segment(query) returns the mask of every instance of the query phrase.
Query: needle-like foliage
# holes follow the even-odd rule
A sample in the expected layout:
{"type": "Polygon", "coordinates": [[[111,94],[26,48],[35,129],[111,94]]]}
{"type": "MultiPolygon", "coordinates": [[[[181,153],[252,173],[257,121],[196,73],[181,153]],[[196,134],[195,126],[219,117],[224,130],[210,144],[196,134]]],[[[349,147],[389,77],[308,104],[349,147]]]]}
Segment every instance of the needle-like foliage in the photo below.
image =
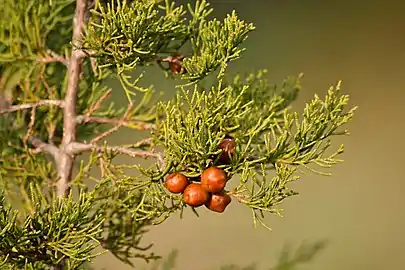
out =
{"type": "Polygon", "coordinates": [[[41,269],[47,265],[57,265],[64,262],[69,269],[73,270],[96,255],[91,252],[98,246],[97,235],[101,233],[101,225],[104,219],[102,215],[95,215],[91,217],[89,214],[93,204],[92,198],[90,194],[83,194],[75,201],[71,196],[62,200],[56,200],[49,203],[34,190],[33,185],[31,185],[31,194],[34,207],[32,214],[28,215],[21,221],[18,218],[18,212],[11,210],[10,206],[6,205],[4,199],[3,195],[0,195],[0,235],[1,239],[0,246],[0,253],[4,264],[8,265],[12,267],[31,269],[41,269]]]}

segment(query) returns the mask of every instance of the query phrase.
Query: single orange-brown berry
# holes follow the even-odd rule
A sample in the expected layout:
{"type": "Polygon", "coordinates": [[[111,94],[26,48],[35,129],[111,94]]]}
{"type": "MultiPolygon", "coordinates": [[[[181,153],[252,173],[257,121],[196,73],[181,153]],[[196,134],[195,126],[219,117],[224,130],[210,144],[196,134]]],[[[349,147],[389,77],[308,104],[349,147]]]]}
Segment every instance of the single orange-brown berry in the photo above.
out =
{"type": "Polygon", "coordinates": [[[183,195],[184,197],[184,202],[190,206],[194,207],[198,207],[203,205],[209,200],[210,196],[210,194],[201,187],[201,184],[197,183],[193,183],[189,185],[188,185],[184,191],[183,195]]]}
{"type": "Polygon", "coordinates": [[[231,198],[229,195],[222,191],[222,192],[216,194],[212,194],[212,195],[208,201],[206,202],[205,206],[212,211],[220,213],[224,212],[225,208],[231,203],[231,198]]]}
{"type": "Polygon", "coordinates": [[[165,183],[168,190],[173,193],[182,193],[186,188],[189,183],[187,177],[180,173],[171,173],[173,174],[169,174],[166,178],[165,183]]]}
{"type": "Polygon", "coordinates": [[[167,62],[169,65],[170,70],[175,73],[182,73],[182,74],[186,73],[186,71],[183,67],[183,61],[184,57],[183,55],[179,53],[175,53],[175,54],[159,60],[161,62],[167,62]]]}
{"type": "Polygon", "coordinates": [[[231,159],[235,154],[235,142],[233,138],[232,137],[228,137],[228,138],[223,139],[221,143],[219,144],[219,148],[223,150],[222,151],[220,155],[219,160],[221,163],[228,164],[230,163],[231,159]]]}
{"type": "Polygon", "coordinates": [[[182,71],[182,62],[178,59],[176,59],[171,62],[169,62],[169,66],[172,72],[177,73],[183,72],[182,71]]]}
{"type": "Polygon", "coordinates": [[[205,169],[201,176],[201,184],[202,188],[209,192],[213,193],[217,193],[224,189],[225,186],[227,181],[227,177],[225,173],[222,169],[215,167],[210,167],[210,168],[205,169]]]}

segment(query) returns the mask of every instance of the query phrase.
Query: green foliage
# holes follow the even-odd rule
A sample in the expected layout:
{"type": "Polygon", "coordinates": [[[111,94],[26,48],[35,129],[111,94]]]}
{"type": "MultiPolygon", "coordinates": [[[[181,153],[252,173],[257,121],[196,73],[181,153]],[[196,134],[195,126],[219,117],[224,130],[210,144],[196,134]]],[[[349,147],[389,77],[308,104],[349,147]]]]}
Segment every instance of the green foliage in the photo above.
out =
{"type": "MultiPolygon", "coordinates": [[[[35,211],[35,206],[31,200],[30,195],[30,184],[46,187],[47,186],[52,185],[52,181],[57,175],[54,167],[51,161],[47,159],[43,153],[35,155],[31,153],[25,148],[17,146],[10,141],[7,146],[3,148],[2,155],[0,162],[0,187],[8,201],[18,208],[20,213],[26,214],[35,211]]],[[[48,189],[44,188],[42,193],[52,196],[52,192],[48,189]]]]}
{"type": "MultiPolygon", "coordinates": [[[[339,86],[330,88],[324,100],[316,96],[307,106],[301,115],[289,111],[287,107],[299,88],[298,80],[291,78],[280,87],[268,88],[268,99],[262,100],[255,98],[258,85],[267,85],[259,73],[256,77],[252,75],[248,76],[248,84],[243,87],[230,84],[225,87],[214,87],[206,92],[200,92],[195,89],[192,93],[185,91],[179,94],[174,102],[161,103],[159,107],[162,117],[157,123],[159,133],[156,134],[156,141],[163,144],[166,150],[166,158],[172,167],[171,171],[180,171],[190,177],[196,177],[211,164],[216,164],[219,152],[218,145],[228,133],[236,138],[236,154],[230,165],[220,165],[230,176],[239,175],[240,179],[239,184],[232,191],[239,201],[252,208],[254,220],[262,223],[263,212],[281,214],[275,207],[286,198],[299,193],[288,189],[287,183],[299,179],[294,174],[297,168],[304,167],[316,172],[310,165],[317,165],[327,169],[342,160],[336,159],[343,151],[343,145],[333,155],[323,156],[331,144],[329,137],[348,133],[338,129],[352,118],[354,109],[345,111],[349,96],[340,94],[339,86]],[[268,181],[268,176],[276,174],[272,179],[268,181]]],[[[181,205],[180,195],[177,207],[181,205]]]]}
{"type": "Polygon", "coordinates": [[[0,44],[8,48],[7,52],[3,52],[0,56],[1,62],[13,62],[17,60],[35,60],[38,54],[46,54],[48,49],[54,50],[58,53],[64,53],[64,51],[69,49],[69,42],[72,27],[71,22],[75,5],[73,0],[57,0],[51,1],[47,0],[31,1],[19,0],[21,1],[3,0],[2,7],[0,14],[1,18],[0,23],[0,44]]]}
{"type": "MultiPolygon", "coordinates": [[[[193,56],[184,60],[184,67],[189,75],[184,75],[183,78],[186,78],[192,82],[200,80],[221,67],[221,71],[218,77],[221,77],[225,71],[226,66],[228,62],[238,59],[243,51],[245,50],[238,47],[246,38],[248,33],[254,30],[254,26],[243,21],[238,18],[235,11],[234,11],[224,19],[223,23],[215,19],[207,22],[205,20],[199,23],[195,22],[199,30],[195,33],[191,33],[191,40],[193,52],[193,56]]],[[[194,14],[205,13],[201,12],[202,8],[200,6],[197,13],[192,13],[194,14]]]]}
{"type": "MultiPolygon", "coordinates": [[[[301,88],[300,81],[303,75],[299,74],[297,77],[291,76],[285,79],[282,83],[271,85],[266,78],[267,70],[260,70],[255,73],[246,74],[246,76],[236,75],[231,83],[225,83],[234,87],[233,95],[236,99],[238,95],[243,94],[240,98],[243,103],[252,103],[250,106],[250,113],[246,113],[242,119],[237,124],[239,125],[238,132],[240,134],[245,134],[255,128],[257,118],[261,115],[263,119],[269,117],[283,122],[283,117],[284,109],[290,108],[291,103],[295,100],[301,88]],[[245,87],[249,87],[248,91],[244,91],[245,87]]],[[[261,143],[264,141],[259,140],[255,140],[255,143],[261,143]]],[[[255,138],[258,139],[260,135],[255,138]]]]}
{"type": "Polygon", "coordinates": [[[212,156],[216,156],[219,152],[217,146],[226,134],[238,129],[236,123],[243,119],[244,115],[249,113],[249,103],[243,103],[241,99],[243,92],[248,91],[246,87],[239,96],[235,96],[233,88],[229,86],[221,89],[213,87],[210,91],[206,92],[192,91],[183,91],[183,93],[179,93],[175,101],[160,104],[159,113],[162,117],[157,122],[159,132],[156,139],[161,141],[167,150],[166,156],[169,162],[177,164],[173,169],[186,172],[186,176],[197,176],[206,168],[209,163],[212,156]]]}
{"type": "Polygon", "coordinates": [[[139,258],[143,259],[148,262],[160,258],[153,253],[148,254],[146,253],[153,245],[141,246],[142,236],[147,232],[147,228],[150,224],[149,220],[134,221],[131,213],[134,206],[139,205],[143,193],[136,190],[127,190],[125,187],[115,184],[113,179],[107,178],[92,191],[96,194],[96,202],[93,206],[94,210],[94,216],[101,216],[105,217],[105,222],[100,226],[104,234],[98,238],[103,248],[109,251],[118,259],[132,266],[134,266],[130,259],[139,258]]]}
{"type": "Polygon", "coordinates": [[[169,53],[178,50],[189,34],[188,26],[184,24],[185,18],[184,19],[185,12],[182,6],[176,7],[168,1],[162,7],[157,0],[150,0],[148,1],[135,1],[131,4],[121,3],[121,1],[113,1],[105,7],[100,3],[92,12],[94,16],[88,27],[85,39],[85,48],[94,51],[101,65],[120,65],[125,71],[125,68],[133,68],[138,64],[144,64],[154,60],[157,53],[162,52],[169,53]]]}
{"type": "Polygon", "coordinates": [[[145,253],[153,246],[141,246],[140,243],[149,221],[134,222],[129,209],[139,203],[140,192],[126,192],[124,188],[113,184],[112,181],[105,180],[96,185],[92,192],[81,192],[77,200],[70,196],[65,199],[49,201],[50,197],[42,196],[38,186],[30,185],[30,191],[29,203],[32,207],[27,215],[23,215],[5,204],[3,195],[1,195],[0,220],[1,235],[0,248],[0,260],[10,267],[26,267],[34,269],[46,269],[50,266],[63,263],[69,269],[75,269],[98,254],[94,254],[94,249],[100,246],[109,251],[119,259],[126,263],[132,265],[130,259],[141,258],[147,261],[159,258],[157,255],[145,253]]]}
{"type": "Polygon", "coordinates": [[[242,84],[240,75],[236,76],[233,83],[222,86],[213,87],[208,91],[198,91],[197,86],[191,91],[183,91],[179,93],[175,101],[160,104],[159,108],[161,117],[157,122],[159,132],[156,137],[162,142],[167,150],[167,158],[179,164],[176,169],[184,171],[187,166],[187,175],[199,174],[210,162],[209,158],[216,157],[219,152],[217,147],[220,142],[227,134],[231,134],[242,144],[263,144],[263,135],[265,131],[275,130],[274,126],[283,121],[278,119],[283,116],[283,111],[294,99],[300,87],[298,79],[290,78],[283,83],[281,87],[269,86],[267,80],[263,78],[264,71],[260,71],[256,74],[249,74],[242,84]]]}
{"type": "Polygon", "coordinates": [[[221,67],[220,75],[225,71],[226,63],[238,59],[242,50],[238,47],[245,39],[248,33],[254,29],[253,25],[238,19],[235,12],[228,16],[223,23],[216,20],[207,21],[207,17],[212,11],[205,0],[196,1],[194,9],[189,3],[187,6],[192,19],[186,20],[187,11],[184,6],[175,6],[174,2],[165,0],[164,4],[160,4],[161,1],[152,0],[148,1],[136,1],[129,3],[118,1],[113,1],[106,7],[100,3],[92,12],[93,16],[88,26],[83,48],[91,52],[93,57],[97,59],[100,68],[111,67],[115,68],[118,76],[126,92],[129,102],[134,94],[129,88],[144,91],[147,90],[137,85],[142,75],[133,81],[129,81],[130,76],[124,72],[133,71],[138,65],[143,66],[159,60],[161,56],[172,55],[182,49],[187,42],[191,43],[192,55],[184,59],[184,68],[186,72],[180,76],[181,78],[196,83],[221,67]]]}
{"type": "Polygon", "coordinates": [[[32,190],[31,195],[34,208],[32,213],[19,221],[18,212],[11,210],[10,206],[5,205],[4,199],[3,195],[0,195],[0,226],[1,230],[0,235],[1,239],[0,244],[0,255],[1,261],[11,267],[31,269],[42,269],[47,265],[57,265],[63,263],[70,269],[75,269],[84,262],[95,256],[92,252],[99,244],[95,237],[101,233],[101,225],[104,218],[100,215],[93,215],[90,219],[90,211],[92,207],[92,196],[83,193],[76,201],[71,196],[65,199],[58,200],[48,203],[45,197],[40,197],[38,191],[33,190],[35,187],[31,185],[32,190]]]}

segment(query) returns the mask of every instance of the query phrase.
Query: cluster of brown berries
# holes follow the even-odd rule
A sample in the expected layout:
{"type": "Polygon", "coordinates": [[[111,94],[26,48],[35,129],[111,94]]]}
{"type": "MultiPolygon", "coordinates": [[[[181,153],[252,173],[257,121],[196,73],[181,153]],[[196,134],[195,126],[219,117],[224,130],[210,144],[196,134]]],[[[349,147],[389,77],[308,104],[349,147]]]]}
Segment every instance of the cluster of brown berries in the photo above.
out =
{"type": "Polygon", "coordinates": [[[229,195],[225,193],[224,189],[227,181],[226,173],[221,169],[216,167],[209,167],[200,175],[200,182],[192,182],[184,175],[180,173],[172,173],[167,176],[165,183],[168,190],[173,193],[182,193],[184,201],[187,205],[194,207],[199,207],[204,205],[209,209],[216,212],[222,213],[231,201],[231,199],[229,195]]]}
{"type": "MultiPolygon", "coordinates": [[[[180,173],[175,173],[169,174],[166,178],[165,183],[168,190],[173,193],[182,193],[184,201],[187,205],[194,207],[199,207],[204,205],[212,211],[220,213],[224,212],[225,208],[230,204],[231,198],[224,190],[228,179],[225,171],[217,167],[213,166],[204,170],[200,177],[200,182],[192,182],[184,175],[180,173]]],[[[221,163],[225,163],[229,162],[231,157],[234,153],[234,142],[232,138],[226,138],[218,147],[223,150],[219,158],[221,163]]]]}

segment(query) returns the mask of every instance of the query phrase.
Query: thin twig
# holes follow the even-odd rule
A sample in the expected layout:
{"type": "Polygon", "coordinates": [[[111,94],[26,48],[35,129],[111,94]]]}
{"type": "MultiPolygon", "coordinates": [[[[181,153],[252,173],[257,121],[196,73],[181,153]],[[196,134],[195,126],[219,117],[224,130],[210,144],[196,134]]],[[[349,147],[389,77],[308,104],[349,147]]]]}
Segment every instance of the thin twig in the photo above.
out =
{"type": "MultiPolygon", "coordinates": [[[[0,112],[4,111],[9,112],[15,111],[16,107],[21,108],[19,107],[30,108],[33,110],[31,115],[31,119],[26,137],[23,139],[25,140],[32,144],[35,148],[36,152],[45,152],[51,154],[55,159],[57,158],[59,154],[59,150],[55,145],[46,143],[42,141],[42,140],[31,134],[32,132],[33,125],[35,120],[35,106],[30,106],[26,107],[19,105],[14,106],[10,106],[10,103],[6,100],[0,107],[0,112]],[[11,109],[9,108],[14,108],[14,109],[9,110],[11,109]]],[[[11,115],[9,116],[11,120],[15,121],[14,116],[11,115]]],[[[0,102],[1,104],[2,99],[1,94],[0,95],[0,102]]],[[[28,105],[26,104],[21,104],[24,105],[28,105]]]]}
{"type": "Polygon", "coordinates": [[[94,117],[83,115],[77,117],[77,124],[92,123],[107,124],[125,126],[123,127],[133,128],[139,130],[149,130],[156,129],[156,125],[151,123],[147,123],[142,121],[129,120],[117,119],[101,117],[94,117]]]}
{"type": "Polygon", "coordinates": [[[154,158],[158,160],[160,166],[163,167],[164,165],[164,158],[162,153],[150,151],[131,149],[120,146],[100,146],[92,143],[88,144],[86,143],[72,142],[66,150],[72,155],[77,155],[88,151],[95,150],[99,152],[109,151],[127,155],[134,158],[154,158]]]}
{"type": "Polygon", "coordinates": [[[244,203],[245,204],[247,203],[246,198],[247,197],[241,194],[237,193],[236,193],[229,191],[231,192],[227,192],[227,195],[231,196],[237,199],[240,203],[244,203]]]}
{"type": "Polygon", "coordinates": [[[92,70],[97,77],[98,74],[98,70],[96,60],[95,58],[90,58],[90,61],[92,70]]]}
{"type": "Polygon", "coordinates": [[[46,63],[59,62],[63,64],[67,67],[69,66],[69,60],[62,56],[50,50],[47,53],[47,55],[38,59],[39,62],[46,63]]]}
{"type": "Polygon", "coordinates": [[[95,103],[91,105],[87,113],[86,114],[88,117],[101,107],[102,102],[103,102],[107,99],[108,99],[112,91],[112,89],[108,89],[95,103]]]}
{"type": "Polygon", "coordinates": [[[41,106],[57,106],[63,108],[64,106],[64,101],[60,100],[41,100],[35,103],[27,103],[10,106],[6,108],[0,108],[0,114],[2,114],[29,109],[35,108],[41,106]]]}
{"type": "Polygon", "coordinates": [[[77,124],[95,123],[104,124],[110,124],[116,126],[101,135],[97,138],[95,138],[93,142],[96,142],[117,130],[118,128],[122,126],[139,130],[147,130],[156,129],[156,125],[154,124],[143,122],[145,121],[127,120],[127,118],[131,111],[132,106],[130,103],[123,117],[119,119],[100,117],[93,117],[91,116],[94,112],[100,108],[102,103],[110,96],[112,90],[108,89],[94,104],[92,104],[86,114],[77,116],[76,121],[77,124]]]}
{"type": "Polygon", "coordinates": [[[51,123],[48,129],[48,139],[49,143],[53,143],[51,144],[55,143],[53,141],[56,129],[56,125],[55,123],[51,123]]]}
{"type": "Polygon", "coordinates": [[[103,138],[118,130],[123,124],[123,123],[130,113],[131,112],[132,104],[128,104],[128,107],[125,113],[122,117],[115,125],[115,126],[106,131],[92,139],[91,143],[95,143],[99,141],[103,138]]]}
{"type": "MultiPolygon", "coordinates": [[[[50,97],[55,96],[55,87],[51,87],[47,82],[45,76],[44,78],[44,74],[41,74],[40,76],[40,80],[41,80],[48,93],[48,94],[50,97]]],[[[56,128],[56,124],[54,123],[50,123],[48,127],[48,142],[52,144],[53,144],[53,139],[55,134],[56,128]]]]}
{"type": "Polygon", "coordinates": [[[59,148],[54,145],[46,143],[42,141],[38,138],[34,136],[30,136],[28,139],[29,142],[36,148],[44,152],[46,152],[50,154],[55,158],[57,158],[59,154],[59,148]]]}
{"type": "Polygon", "coordinates": [[[31,135],[32,137],[36,116],[36,107],[32,108],[31,114],[30,121],[28,125],[28,129],[26,135],[24,137],[24,143],[25,145],[28,140],[31,135]]]}
{"type": "Polygon", "coordinates": [[[144,139],[143,139],[134,144],[133,143],[133,147],[137,147],[138,148],[143,146],[147,146],[152,144],[152,138],[146,138],[144,139]]]}

